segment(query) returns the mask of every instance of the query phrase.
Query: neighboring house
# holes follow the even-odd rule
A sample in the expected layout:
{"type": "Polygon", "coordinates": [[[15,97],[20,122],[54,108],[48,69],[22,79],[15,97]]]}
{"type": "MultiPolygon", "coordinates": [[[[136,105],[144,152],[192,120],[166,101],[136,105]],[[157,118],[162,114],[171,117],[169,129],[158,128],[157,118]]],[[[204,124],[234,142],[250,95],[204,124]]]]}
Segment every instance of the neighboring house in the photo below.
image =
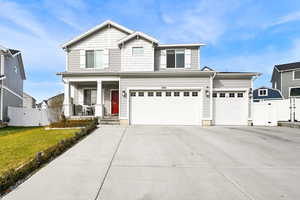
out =
{"type": "Polygon", "coordinates": [[[48,111],[49,116],[48,117],[51,122],[59,120],[62,114],[63,110],[64,93],[60,93],[60,94],[54,96],[46,100],[43,100],[41,103],[37,104],[37,107],[40,109],[47,109],[48,111]]]}
{"type": "Polygon", "coordinates": [[[99,117],[107,117],[114,116],[119,118],[121,124],[142,124],[207,125],[246,125],[251,123],[251,110],[253,78],[260,74],[249,72],[217,72],[211,69],[200,70],[200,48],[205,44],[160,44],[158,40],[144,33],[131,30],[112,21],[105,22],[78,36],[61,46],[66,51],[66,71],[58,73],[64,82],[64,114],[68,117],[79,115],[91,115],[99,117]]]}
{"type": "Polygon", "coordinates": [[[281,92],[278,89],[270,88],[264,86],[259,88],[258,88],[253,91],[253,101],[256,102],[268,100],[279,100],[283,99],[281,92]]]}
{"type": "Polygon", "coordinates": [[[292,63],[277,65],[274,66],[273,72],[271,80],[272,84],[272,87],[277,89],[281,91],[282,94],[285,99],[292,97],[300,98],[300,62],[294,62],[296,63],[292,63]]]}
{"type": "Polygon", "coordinates": [[[0,89],[1,87],[0,96],[0,120],[5,122],[9,120],[8,117],[8,106],[17,107],[23,107],[23,82],[26,78],[23,64],[21,52],[18,50],[11,49],[1,46],[0,47],[0,72],[1,76],[0,81],[0,89]]]}
{"type": "Polygon", "coordinates": [[[26,108],[36,108],[36,99],[31,96],[28,94],[24,92],[23,93],[23,107],[26,108]]]}

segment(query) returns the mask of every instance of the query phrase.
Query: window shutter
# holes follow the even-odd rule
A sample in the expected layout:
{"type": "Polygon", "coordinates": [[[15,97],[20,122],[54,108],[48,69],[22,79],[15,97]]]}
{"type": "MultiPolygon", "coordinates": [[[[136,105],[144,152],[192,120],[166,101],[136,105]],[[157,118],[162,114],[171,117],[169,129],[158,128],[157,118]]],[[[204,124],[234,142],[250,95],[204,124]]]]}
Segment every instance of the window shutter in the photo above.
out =
{"type": "Polygon", "coordinates": [[[161,69],[165,69],[166,67],[166,50],[160,50],[160,67],[161,69]]]}
{"type": "Polygon", "coordinates": [[[106,48],[103,52],[103,62],[104,68],[108,68],[109,66],[109,50],[107,49],[106,48]]]}
{"type": "Polygon", "coordinates": [[[86,68],[86,54],[85,50],[80,50],[80,68],[86,68]]]}
{"type": "Polygon", "coordinates": [[[191,68],[191,49],[185,49],[185,68],[191,68]]]}

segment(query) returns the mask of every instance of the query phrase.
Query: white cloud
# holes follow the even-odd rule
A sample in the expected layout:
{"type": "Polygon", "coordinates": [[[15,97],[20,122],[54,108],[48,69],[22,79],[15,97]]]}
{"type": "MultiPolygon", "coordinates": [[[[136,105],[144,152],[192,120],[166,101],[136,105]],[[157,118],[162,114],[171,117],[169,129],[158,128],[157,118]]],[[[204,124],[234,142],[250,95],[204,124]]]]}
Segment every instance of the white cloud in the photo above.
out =
{"type": "Polygon", "coordinates": [[[277,19],[276,21],[266,26],[269,27],[275,26],[288,23],[294,21],[299,21],[300,19],[300,11],[295,12],[291,13],[290,13],[277,19]]]}

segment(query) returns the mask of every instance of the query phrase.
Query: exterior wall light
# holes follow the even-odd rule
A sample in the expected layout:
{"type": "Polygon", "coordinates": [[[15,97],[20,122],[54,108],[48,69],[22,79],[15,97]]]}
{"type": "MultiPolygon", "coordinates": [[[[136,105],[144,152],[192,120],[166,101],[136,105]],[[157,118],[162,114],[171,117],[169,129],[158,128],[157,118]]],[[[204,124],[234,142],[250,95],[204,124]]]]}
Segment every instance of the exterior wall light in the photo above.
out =
{"type": "Polygon", "coordinates": [[[128,96],[127,95],[125,90],[122,90],[122,96],[124,97],[128,96]]]}
{"type": "Polygon", "coordinates": [[[210,91],[208,90],[205,91],[207,97],[211,96],[210,95],[210,91]]]}

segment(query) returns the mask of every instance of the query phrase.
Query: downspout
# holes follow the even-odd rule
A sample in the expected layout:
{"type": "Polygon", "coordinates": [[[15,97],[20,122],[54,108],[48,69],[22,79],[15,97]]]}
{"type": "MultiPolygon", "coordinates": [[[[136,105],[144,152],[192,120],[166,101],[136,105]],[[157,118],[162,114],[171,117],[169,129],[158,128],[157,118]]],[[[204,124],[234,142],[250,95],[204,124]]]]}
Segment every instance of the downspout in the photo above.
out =
{"type": "Polygon", "coordinates": [[[210,78],[210,117],[211,123],[212,125],[213,117],[213,81],[216,75],[216,72],[214,72],[212,76],[210,78]]]}

